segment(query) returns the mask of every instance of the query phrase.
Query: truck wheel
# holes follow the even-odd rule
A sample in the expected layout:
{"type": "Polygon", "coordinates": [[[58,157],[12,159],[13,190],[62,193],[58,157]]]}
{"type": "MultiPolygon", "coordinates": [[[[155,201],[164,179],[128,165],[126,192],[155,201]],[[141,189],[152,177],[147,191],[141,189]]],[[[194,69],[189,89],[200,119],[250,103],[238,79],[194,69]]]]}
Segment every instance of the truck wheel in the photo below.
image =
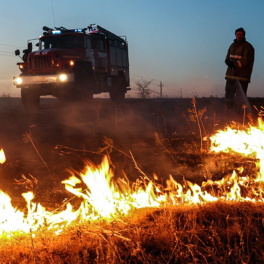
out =
{"type": "Polygon", "coordinates": [[[93,87],[91,79],[90,80],[87,76],[83,76],[85,77],[76,85],[78,85],[77,89],[79,94],[79,98],[84,102],[88,101],[93,99],[93,91],[92,89],[93,87]]]}
{"type": "Polygon", "coordinates": [[[36,89],[28,88],[21,88],[21,93],[22,103],[26,111],[31,111],[29,112],[36,111],[39,109],[40,100],[40,96],[37,87],[36,89]]]}
{"type": "Polygon", "coordinates": [[[126,85],[124,76],[120,75],[117,79],[113,87],[111,88],[110,93],[110,98],[112,101],[119,102],[124,101],[125,97],[126,85]]]}
{"type": "Polygon", "coordinates": [[[75,90],[76,90],[75,95],[78,100],[86,101],[88,100],[92,100],[93,98],[93,72],[92,65],[89,63],[81,63],[77,64],[74,70],[75,74],[76,85],[75,90]]]}

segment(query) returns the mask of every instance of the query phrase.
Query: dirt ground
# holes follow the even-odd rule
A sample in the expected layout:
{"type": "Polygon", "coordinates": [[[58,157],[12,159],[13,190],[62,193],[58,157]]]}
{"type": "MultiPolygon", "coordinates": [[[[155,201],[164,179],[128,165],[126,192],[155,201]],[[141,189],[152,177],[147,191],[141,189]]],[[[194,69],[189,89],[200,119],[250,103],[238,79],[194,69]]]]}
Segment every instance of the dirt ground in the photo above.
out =
{"type": "MultiPolygon", "coordinates": [[[[104,154],[109,153],[116,177],[123,177],[124,172],[128,178],[132,182],[141,176],[132,159],[131,152],[140,169],[149,177],[153,179],[153,172],[157,175],[160,181],[165,184],[170,175],[180,183],[184,179],[199,183],[204,180],[206,166],[214,177],[220,177],[221,168],[216,168],[215,157],[208,155],[200,155],[200,135],[199,128],[195,115],[192,99],[181,98],[177,99],[126,99],[122,105],[116,105],[108,99],[95,99],[89,104],[79,103],[63,104],[56,99],[48,98],[41,98],[41,105],[38,113],[30,114],[23,109],[20,98],[0,98],[0,118],[1,122],[0,139],[0,148],[4,149],[7,161],[0,168],[0,189],[11,196],[13,203],[17,206],[25,206],[21,193],[33,188],[35,195],[35,201],[48,208],[58,208],[64,199],[72,196],[65,189],[61,181],[70,176],[69,170],[82,171],[86,160],[99,165],[104,154]],[[30,175],[37,179],[38,183],[32,185],[32,179],[30,175]],[[31,180],[27,182],[22,175],[31,180]]],[[[217,129],[222,129],[232,121],[243,123],[243,109],[235,110],[225,109],[224,98],[196,98],[196,112],[203,111],[201,128],[203,136],[212,135],[217,129]]],[[[253,120],[257,119],[258,114],[254,106],[259,110],[264,103],[263,98],[250,98],[253,120]]],[[[204,149],[207,141],[203,141],[204,149]]]]}

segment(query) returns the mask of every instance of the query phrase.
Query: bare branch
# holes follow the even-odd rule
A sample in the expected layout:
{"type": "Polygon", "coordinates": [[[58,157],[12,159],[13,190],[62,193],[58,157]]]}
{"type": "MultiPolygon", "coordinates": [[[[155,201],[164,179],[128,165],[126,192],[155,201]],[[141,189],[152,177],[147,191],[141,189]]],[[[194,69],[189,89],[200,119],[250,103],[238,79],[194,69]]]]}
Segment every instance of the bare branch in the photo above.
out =
{"type": "Polygon", "coordinates": [[[153,80],[149,81],[144,80],[140,80],[135,82],[137,93],[140,97],[141,98],[148,98],[150,96],[151,92],[151,89],[150,91],[149,86],[153,80]]]}

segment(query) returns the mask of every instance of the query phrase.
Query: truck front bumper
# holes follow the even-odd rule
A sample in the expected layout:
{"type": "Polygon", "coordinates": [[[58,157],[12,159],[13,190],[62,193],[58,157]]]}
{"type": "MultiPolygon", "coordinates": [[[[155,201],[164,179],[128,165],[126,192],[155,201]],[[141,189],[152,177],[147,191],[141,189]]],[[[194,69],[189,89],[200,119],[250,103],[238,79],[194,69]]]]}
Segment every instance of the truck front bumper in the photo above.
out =
{"type": "Polygon", "coordinates": [[[14,85],[16,85],[17,88],[27,88],[32,85],[58,84],[74,82],[74,74],[72,73],[70,74],[61,74],[47,75],[43,75],[29,76],[21,75],[18,77],[13,77],[13,81],[14,85]]]}

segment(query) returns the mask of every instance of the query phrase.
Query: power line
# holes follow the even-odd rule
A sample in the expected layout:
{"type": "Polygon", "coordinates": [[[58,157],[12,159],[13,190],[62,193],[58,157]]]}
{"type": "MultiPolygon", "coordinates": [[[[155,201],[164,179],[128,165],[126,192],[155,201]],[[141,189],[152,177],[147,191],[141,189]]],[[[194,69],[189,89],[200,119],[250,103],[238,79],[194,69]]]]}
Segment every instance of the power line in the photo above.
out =
{"type": "Polygon", "coordinates": [[[11,55],[5,54],[0,54],[0,56],[5,56],[14,57],[12,58],[16,57],[11,55]]]}
{"type": "Polygon", "coordinates": [[[142,78],[143,77],[146,79],[150,79],[154,80],[158,82],[159,82],[161,81],[153,78],[145,77],[141,75],[137,75],[133,74],[132,76],[137,76],[142,78]]]}
{"type": "MultiPolygon", "coordinates": [[[[154,93],[159,94],[159,93],[151,89],[147,89],[150,91],[154,93]]],[[[138,90],[137,88],[131,88],[131,90],[139,91],[138,90]]]]}
{"type": "MultiPolygon", "coordinates": [[[[192,92],[190,89],[186,88],[178,87],[171,85],[167,85],[167,81],[166,84],[166,91],[169,86],[170,91],[171,90],[173,89],[174,90],[176,89],[180,92],[181,89],[185,91],[189,91],[190,95],[192,92]]],[[[131,76],[137,76],[142,78],[142,77],[146,79],[151,79],[159,83],[160,83],[160,80],[154,79],[155,78],[144,77],[146,76],[132,74],[131,76]]],[[[160,84],[157,85],[160,86],[160,84]]]]}
{"type": "Polygon", "coordinates": [[[165,84],[167,85],[165,86],[170,88],[168,89],[184,89],[182,90],[193,92],[191,90],[187,88],[177,87],[170,85],[165,84]]]}
{"type": "Polygon", "coordinates": [[[152,92],[160,95],[161,94],[151,89],[148,90],[152,92]]]}
{"type": "MultiPolygon", "coordinates": [[[[180,89],[182,89],[186,91],[187,91],[187,90],[191,92],[189,93],[193,92],[191,90],[187,88],[186,90],[186,88],[178,87],[174,86],[169,84],[168,86],[166,81],[166,90],[167,88],[167,87],[171,87],[171,89],[178,89],[180,92],[180,89]]],[[[142,77],[146,79],[151,79],[159,83],[161,81],[153,78],[145,77],[146,76],[132,74],[131,76],[137,76],[142,78],[142,77]]]]}
{"type": "MultiPolygon", "coordinates": [[[[170,93],[172,93],[172,96],[178,97],[182,97],[185,96],[186,98],[186,95],[192,97],[194,96],[194,91],[188,88],[178,87],[171,85],[167,85],[167,81],[166,84],[166,90],[170,90],[170,93]],[[184,91],[184,96],[183,94],[184,91]],[[178,91],[175,91],[176,90],[178,91]]],[[[147,80],[150,79],[155,81],[156,82],[160,82],[159,80],[152,78],[150,78],[140,75],[131,74],[131,76],[137,76],[143,78],[147,80]]],[[[152,90],[151,91],[157,94],[161,94],[156,91],[152,90]]],[[[134,79],[136,78],[132,78],[130,79],[134,79]]],[[[160,85],[161,84],[157,85],[160,86],[160,85]]]]}
{"type": "Polygon", "coordinates": [[[23,47],[9,44],[6,44],[0,43],[0,45],[5,46],[10,46],[14,47],[25,48],[23,47]]]}
{"type": "Polygon", "coordinates": [[[5,53],[15,54],[13,52],[1,51],[0,52],[5,53]]]}

